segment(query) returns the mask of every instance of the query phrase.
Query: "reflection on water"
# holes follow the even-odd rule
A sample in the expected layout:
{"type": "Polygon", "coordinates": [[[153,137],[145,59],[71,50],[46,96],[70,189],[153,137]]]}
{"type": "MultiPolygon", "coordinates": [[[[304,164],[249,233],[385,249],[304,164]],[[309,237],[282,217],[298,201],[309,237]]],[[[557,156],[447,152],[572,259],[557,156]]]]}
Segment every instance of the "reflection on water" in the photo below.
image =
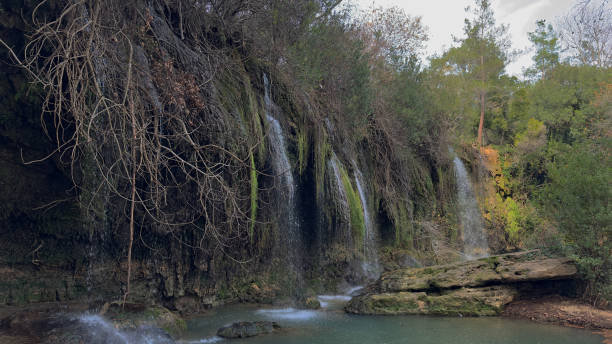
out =
{"type": "MultiPolygon", "coordinates": [[[[188,323],[188,329],[183,339],[185,343],[210,343],[215,340],[222,344],[231,342],[215,337],[217,329],[232,322],[241,321],[271,320],[279,323],[284,328],[279,333],[239,340],[240,343],[251,344],[269,343],[324,344],[352,343],[359,344],[440,344],[445,343],[466,344],[602,344],[602,338],[589,331],[501,318],[452,318],[417,316],[359,316],[346,314],[336,307],[331,307],[317,311],[288,308],[282,309],[263,309],[259,306],[249,305],[237,305],[215,310],[210,315],[192,319],[188,323]]],[[[346,296],[321,295],[318,299],[333,303],[346,296]]]]}

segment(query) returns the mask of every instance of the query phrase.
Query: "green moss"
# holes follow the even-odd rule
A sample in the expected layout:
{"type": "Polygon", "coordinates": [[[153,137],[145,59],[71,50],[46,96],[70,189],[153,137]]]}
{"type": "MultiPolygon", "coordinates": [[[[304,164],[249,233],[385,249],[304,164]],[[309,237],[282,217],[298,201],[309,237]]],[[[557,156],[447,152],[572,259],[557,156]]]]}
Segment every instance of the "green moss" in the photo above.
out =
{"type": "Polygon", "coordinates": [[[423,274],[428,275],[434,274],[435,271],[431,268],[427,267],[426,269],[425,267],[422,271],[423,274]]]}
{"type": "Polygon", "coordinates": [[[389,297],[377,299],[372,302],[372,307],[375,309],[382,310],[386,313],[414,313],[419,307],[417,302],[413,299],[407,299],[396,297],[389,297]]]}
{"type": "Polygon", "coordinates": [[[464,316],[491,316],[499,314],[500,310],[477,299],[448,296],[443,296],[439,297],[427,297],[427,301],[428,313],[437,315],[464,316]]]}
{"type": "Polygon", "coordinates": [[[187,324],[185,320],[181,318],[177,318],[173,324],[162,325],[162,329],[165,331],[170,334],[174,337],[178,337],[181,333],[187,329],[187,324]]]}
{"type": "Polygon", "coordinates": [[[330,151],[330,146],[327,140],[327,136],[321,128],[316,136],[315,143],[315,168],[316,190],[316,197],[317,201],[322,200],[323,196],[324,185],[327,162],[328,155],[330,151]]]}
{"type": "Polygon", "coordinates": [[[258,164],[261,165],[265,163],[266,153],[265,149],[266,149],[264,137],[264,132],[260,115],[262,112],[256,97],[251,86],[250,80],[247,75],[244,75],[244,84],[245,100],[247,107],[245,110],[248,116],[252,134],[250,144],[257,145],[258,160],[258,164]]]}
{"type": "Polygon", "coordinates": [[[251,168],[250,173],[250,203],[251,207],[250,214],[251,222],[249,228],[249,236],[252,242],[253,241],[253,237],[256,220],[257,211],[258,193],[258,186],[257,173],[253,154],[250,155],[250,164],[251,168]]]}
{"type": "Polygon", "coordinates": [[[309,145],[307,133],[305,129],[301,129],[303,130],[298,131],[297,141],[298,149],[298,169],[301,176],[306,169],[308,157],[308,143],[309,145]]]}
{"type": "Polygon", "coordinates": [[[498,265],[500,264],[499,257],[497,256],[490,256],[492,257],[488,257],[479,259],[479,260],[487,262],[489,264],[490,268],[494,270],[497,269],[498,265]]]}
{"type": "Polygon", "coordinates": [[[352,233],[355,243],[361,243],[365,234],[365,227],[364,212],[361,203],[360,197],[353,187],[347,173],[343,167],[339,166],[342,181],[345,191],[350,211],[350,217],[352,233]]]}
{"type": "Polygon", "coordinates": [[[152,305],[147,307],[145,304],[132,304],[128,303],[124,309],[121,303],[114,302],[110,306],[106,314],[111,319],[115,326],[120,329],[127,328],[134,328],[142,326],[155,326],[162,329],[175,338],[179,336],[187,328],[185,320],[169,310],[161,306],[152,305]]]}
{"type": "Polygon", "coordinates": [[[413,237],[413,228],[411,219],[406,202],[400,200],[391,206],[391,220],[393,221],[394,229],[394,245],[398,247],[400,246],[404,246],[410,249],[413,248],[412,235],[413,237]]]}

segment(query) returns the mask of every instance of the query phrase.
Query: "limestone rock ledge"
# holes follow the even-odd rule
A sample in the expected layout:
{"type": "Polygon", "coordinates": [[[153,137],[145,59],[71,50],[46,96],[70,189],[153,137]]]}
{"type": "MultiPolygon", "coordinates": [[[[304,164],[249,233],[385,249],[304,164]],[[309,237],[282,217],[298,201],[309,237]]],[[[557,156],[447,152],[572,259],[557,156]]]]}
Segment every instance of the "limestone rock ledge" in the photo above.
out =
{"type": "Polygon", "coordinates": [[[383,274],[379,280],[367,288],[364,294],[354,297],[345,308],[347,312],[357,314],[378,314],[385,315],[418,314],[463,316],[487,316],[496,315],[503,311],[504,306],[516,299],[527,288],[521,288],[521,284],[555,280],[567,280],[576,277],[577,271],[576,267],[570,259],[562,257],[549,257],[536,250],[489,257],[476,260],[423,268],[394,270],[383,274]]]}

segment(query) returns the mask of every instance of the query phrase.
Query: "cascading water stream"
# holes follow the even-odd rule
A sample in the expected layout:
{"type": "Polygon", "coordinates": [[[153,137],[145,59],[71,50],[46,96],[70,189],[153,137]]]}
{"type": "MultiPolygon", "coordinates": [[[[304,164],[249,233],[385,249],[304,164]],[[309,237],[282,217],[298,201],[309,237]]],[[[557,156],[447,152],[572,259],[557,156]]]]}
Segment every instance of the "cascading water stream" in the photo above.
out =
{"type": "Polygon", "coordinates": [[[455,156],[453,161],[455,169],[455,175],[458,191],[458,201],[460,220],[462,231],[462,236],[464,244],[464,255],[466,259],[473,259],[487,256],[489,249],[481,215],[466,168],[460,158],[455,156]]]}
{"type": "Polygon", "coordinates": [[[355,171],[355,179],[363,210],[365,229],[363,247],[364,262],[363,262],[362,266],[365,276],[371,279],[376,279],[380,275],[381,269],[378,259],[377,238],[375,229],[368,210],[368,204],[362,181],[363,177],[361,172],[358,168],[356,163],[353,160],[353,164],[355,171]]]}
{"type": "Polygon", "coordinates": [[[116,325],[101,316],[94,314],[85,314],[77,316],[75,320],[82,326],[75,330],[76,334],[83,335],[86,343],[99,344],[170,344],[175,342],[168,334],[158,328],[154,327],[141,326],[136,328],[119,330],[114,326],[116,325]]]}
{"type": "Polygon", "coordinates": [[[270,83],[268,77],[264,73],[264,99],[265,103],[266,119],[271,129],[269,133],[270,149],[272,156],[272,165],[275,176],[278,176],[281,182],[280,186],[277,188],[281,207],[280,225],[282,241],[284,242],[284,250],[289,263],[299,283],[301,280],[302,258],[302,241],[295,194],[296,188],[293,177],[291,165],[288,157],[284,135],[279,121],[272,116],[272,111],[275,106],[271,100],[270,91],[270,83]]]}
{"type": "MultiPolygon", "coordinates": [[[[335,153],[332,153],[332,158],[331,156],[330,162],[338,187],[338,194],[342,203],[341,205],[347,213],[348,211],[348,200],[345,188],[343,183],[341,174],[338,166],[338,162],[335,153]]],[[[347,242],[351,242],[352,238],[352,234],[349,229],[345,234],[345,238],[344,238],[347,242]]],[[[346,215],[349,216],[351,215],[346,215]]]]}

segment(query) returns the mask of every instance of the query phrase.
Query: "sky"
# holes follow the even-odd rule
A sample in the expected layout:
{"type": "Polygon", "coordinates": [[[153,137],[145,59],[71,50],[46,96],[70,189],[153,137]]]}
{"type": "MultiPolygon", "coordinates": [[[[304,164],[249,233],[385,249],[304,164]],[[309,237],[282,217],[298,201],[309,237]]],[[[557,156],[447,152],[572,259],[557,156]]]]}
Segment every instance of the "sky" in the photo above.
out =
{"type": "MultiPolygon", "coordinates": [[[[474,4],[474,0],[355,0],[359,7],[367,8],[373,3],[377,6],[387,7],[396,6],[403,8],[407,14],[414,16],[422,16],[423,23],[429,27],[429,40],[427,45],[426,56],[441,52],[453,44],[452,35],[463,37],[464,18],[471,16],[463,9],[474,4]]],[[[557,19],[568,12],[576,0],[491,0],[492,6],[494,11],[497,25],[502,24],[510,24],[509,31],[511,36],[513,49],[529,50],[531,43],[528,39],[528,32],[535,31],[535,20],[544,19],[554,25],[557,19]]],[[[528,51],[506,67],[507,72],[512,75],[521,76],[523,69],[531,66],[533,53],[528,51]]]]}

